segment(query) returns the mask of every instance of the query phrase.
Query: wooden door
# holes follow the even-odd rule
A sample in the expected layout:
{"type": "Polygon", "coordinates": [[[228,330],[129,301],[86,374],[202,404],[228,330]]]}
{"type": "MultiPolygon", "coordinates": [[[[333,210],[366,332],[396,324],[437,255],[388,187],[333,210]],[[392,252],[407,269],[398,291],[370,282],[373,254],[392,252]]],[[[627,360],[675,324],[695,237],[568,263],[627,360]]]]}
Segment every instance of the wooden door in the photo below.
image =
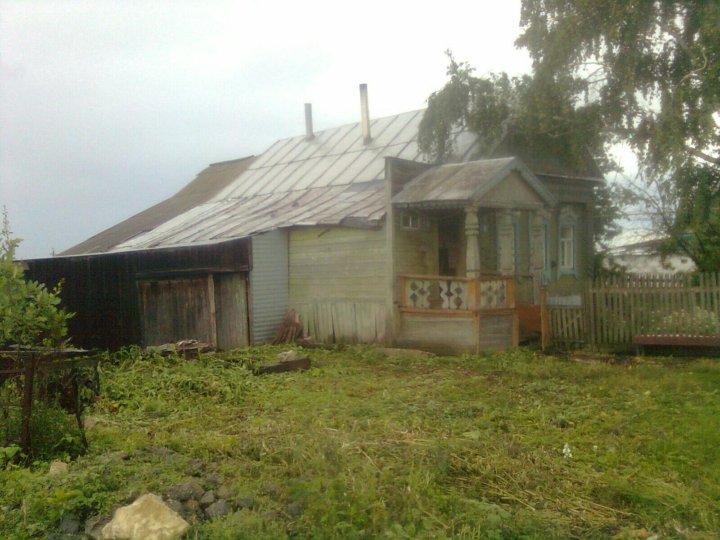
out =
{"type": "Polygon", "coordinates": [[[247,296],[245,275],[241,273],[215,274],[215,303],[217,327],[217,345],[219,349],[225,350],[249,346],[247,296]]]}
{"type": "Polygon", "coordinates": [[[166,343],[172,343],[185,339],[193,339],[207,343],[213,343],[212,314],[212,305],[207,276],[199,277],[172,279],[142,280],[138,283],[140,302],[143,345],[160,345],[166,343]]]}

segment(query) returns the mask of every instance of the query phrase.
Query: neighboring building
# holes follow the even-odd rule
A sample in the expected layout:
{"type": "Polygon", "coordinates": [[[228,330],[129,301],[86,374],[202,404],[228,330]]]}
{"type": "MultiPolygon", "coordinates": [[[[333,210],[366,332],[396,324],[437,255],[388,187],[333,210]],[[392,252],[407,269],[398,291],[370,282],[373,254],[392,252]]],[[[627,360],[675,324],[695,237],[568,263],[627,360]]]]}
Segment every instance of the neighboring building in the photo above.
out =
{"type": "Polygon", "coordinates": [[[270,341],[288,308],[298,311],[307,333],[321,341],[380,342],[468,351],[516,346],[520,331],[536,329],[539,285],[547,282],[551,296],[577,293],[591,260],[593,188],[603,179],[593,168],[575,175],[549,160],[499,147],[492,159],[477,159],[474,135],[455,133],[456,155],[448,165],[430,166],[418,150],[417,133],[423,110],[369,121],[365,105],[362,122],[314,133],[309,114],[306,135],[280,140],[258,157],[212,165],[178,195],[52,258],[28,261],[30,276],[51,283],[65,279],[63,297],[70,310],[79,313],[70,328],[79,345],[115,347],[130,343],[155,344],[189,337],[227,348],[270,341]],[[200,190],[204,195],[191,199],[189,194],[200,190]]]}
{"type": "Polygon", "coordinates": [[[663,238],[653,238],[640,240],[636,239],[624,242],[620,240],[620,245],[616,240],[616,245],[610,250],[607,259],[607,265],[618,266],[629,273],[648,274],[672,274],[693,272],[696,268],[693,260],[684,254],[676,253],[663,255],[659,255],[659,249],[663,242],[663,238]]]}

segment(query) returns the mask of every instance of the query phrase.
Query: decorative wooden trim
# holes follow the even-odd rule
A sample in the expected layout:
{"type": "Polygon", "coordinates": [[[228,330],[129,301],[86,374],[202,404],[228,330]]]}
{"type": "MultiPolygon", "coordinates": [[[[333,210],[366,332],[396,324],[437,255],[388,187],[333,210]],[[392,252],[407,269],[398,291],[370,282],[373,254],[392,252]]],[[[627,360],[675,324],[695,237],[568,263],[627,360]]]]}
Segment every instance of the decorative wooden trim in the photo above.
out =
{"type": "Polygon", "coordinates": [[[440,310],[416,308],[400,307],[400,312],[411,315],[428,316],[432,316],[442,318],[471,318],[475,316],[476,311],[464,310],[440,310]]]}

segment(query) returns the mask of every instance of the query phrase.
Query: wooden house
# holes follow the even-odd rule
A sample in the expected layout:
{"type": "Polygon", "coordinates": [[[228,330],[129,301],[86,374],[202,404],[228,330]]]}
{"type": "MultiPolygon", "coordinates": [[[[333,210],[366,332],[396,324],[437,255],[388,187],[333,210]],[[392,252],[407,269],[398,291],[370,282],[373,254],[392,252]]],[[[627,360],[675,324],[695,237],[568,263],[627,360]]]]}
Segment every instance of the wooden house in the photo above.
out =
{"type": "Polygon", "coordinates": [[[115,347],[131,343],[154,344],[193,337],[225,349],[270,341],[289,307],[299,312],[306,334],[325,342],[373,342],[469,352],[517,346],[521,333],[538,330],[540,288],[546,286],[550,296],[576,295],[591,261],[593,188],[603,179],[594,170],[574,174],[547,160],[500,148],[491,159],[478,158],[474,136],[466,132],[454,133],[455,154],[450,163],[431,166],[417,148],[417,133],[423,110],[370,120],[364,99],[361,122],[313,133],[310,109],[306,107],[306,134],[278,141],[257,157],[212,165],[178,195],[50,259],[28,261],[30,276],[51,283],[64,278],[64,299],[69,309],[78,313],[70,329],[78,345],[115,347]]]}

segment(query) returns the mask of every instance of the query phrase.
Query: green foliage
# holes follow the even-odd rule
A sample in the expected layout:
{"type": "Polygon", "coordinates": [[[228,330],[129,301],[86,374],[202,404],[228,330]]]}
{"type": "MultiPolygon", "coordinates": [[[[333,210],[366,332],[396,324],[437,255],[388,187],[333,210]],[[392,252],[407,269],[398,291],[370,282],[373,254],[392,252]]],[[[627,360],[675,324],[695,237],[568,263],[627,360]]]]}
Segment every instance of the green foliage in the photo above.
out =
{"type": "Polygon", "coordinates": [[[67,321],[72,315],[60,308],[60,285],[49,291],[44,284],[24,279],[22,267],[14,261],[15,251],[20,241],[12,237],[6,210],[3,214],[3,226],[0,232],[0,348],[11,346],[58,346],[67,335],[67,321]]]}
{"type": "Polygon", "coordinates": [[[700,271],[715,271],[720,265],[720,83],[720,3],[701,0],[648,0],[640,2],[618,2],[614,0],[523,0],[521,20],[522,32],[516,44],[526,47],[533,58],[535,79],[574,80],[577,96],[586,96],[597,109],[603,131],[609,139],[623,141],[635,151],[643,174],[640,182],[629,185],[630,199],[636,202],[656,232],[668,238],[663,253],[680,251],[692,258],[700,271]]]}
{"type": "MultiPolygon", "coordinates": [[[[478,135],[480,156],[492,156],[501,145],[511,149],[521,149],[528,155],[551,160],[575,171],[578,176],[597,176],[596,165],[601,172],[615,169],[616,165],[607,154],[608,140],[602,127],[602,120],[598,105],[577,100],[578,85],[572,78],[510,77],[504,73],[481,77],[474,76],[472,67],[464,62],[457,62],[448,50],[449,64],[447,72],[449,79],[443,88],[428,97],[428,106],[419,127],[419,145],[422,152],[435,161],[443,162],[453,154],[452,135],[455,130],[466,129],[478,135]]],[[[594,213],[597,246],[603,248],[619,231],[616,221],[620,215],[616,188],[604,186],[597,186],[594,213]]]]}
{"type": "Polygon", "coordinates": [[[646,360],[625,365],[569,362],[523,350],[455,358],[386,357],[371,348],[361,347],[341,351],[309,350],[314,367],[308,371],[256,377],[247,366],[273,358],[282,349],[265,347],[200,358],[196,363],[127,349],[103,365],[104,394],[91,413],[96,425],[89,433],[92,451],[72,465],[66,476],[48,477],[46,462],[25,470],[12,467],[0,474],[0,538],[44,538],[56,532],[62,518],[71,513],[82,519],[107,512],[145,492],[163,493],[187,477],[190,460],[198,459],[239,497],[254,496],[255,505],[214,520],[195,524],[189,538],[588,538],[629,537],[641,528],[660,537],[714,538],[720,530],[720,432],[718,428],[720,371],[717,362],[703,359],[683,362],[646,360]],[[572,457],[562,456],[565,443],[571,448],[572,457]],[[299,515],[287,511],[290,505],[303,509],[299,515]],[[161,447],[174,453],[155,453],[161,447]]]}
{"type": "Polygon", "coordinates": [[[714,312],[701,309],[696,309],[691,312],[683,310],[677,311],[669,315],[664,316],[651,325],[650,333],[663,334],[706,335],[720,335],[720,320],[714,312]]]}

